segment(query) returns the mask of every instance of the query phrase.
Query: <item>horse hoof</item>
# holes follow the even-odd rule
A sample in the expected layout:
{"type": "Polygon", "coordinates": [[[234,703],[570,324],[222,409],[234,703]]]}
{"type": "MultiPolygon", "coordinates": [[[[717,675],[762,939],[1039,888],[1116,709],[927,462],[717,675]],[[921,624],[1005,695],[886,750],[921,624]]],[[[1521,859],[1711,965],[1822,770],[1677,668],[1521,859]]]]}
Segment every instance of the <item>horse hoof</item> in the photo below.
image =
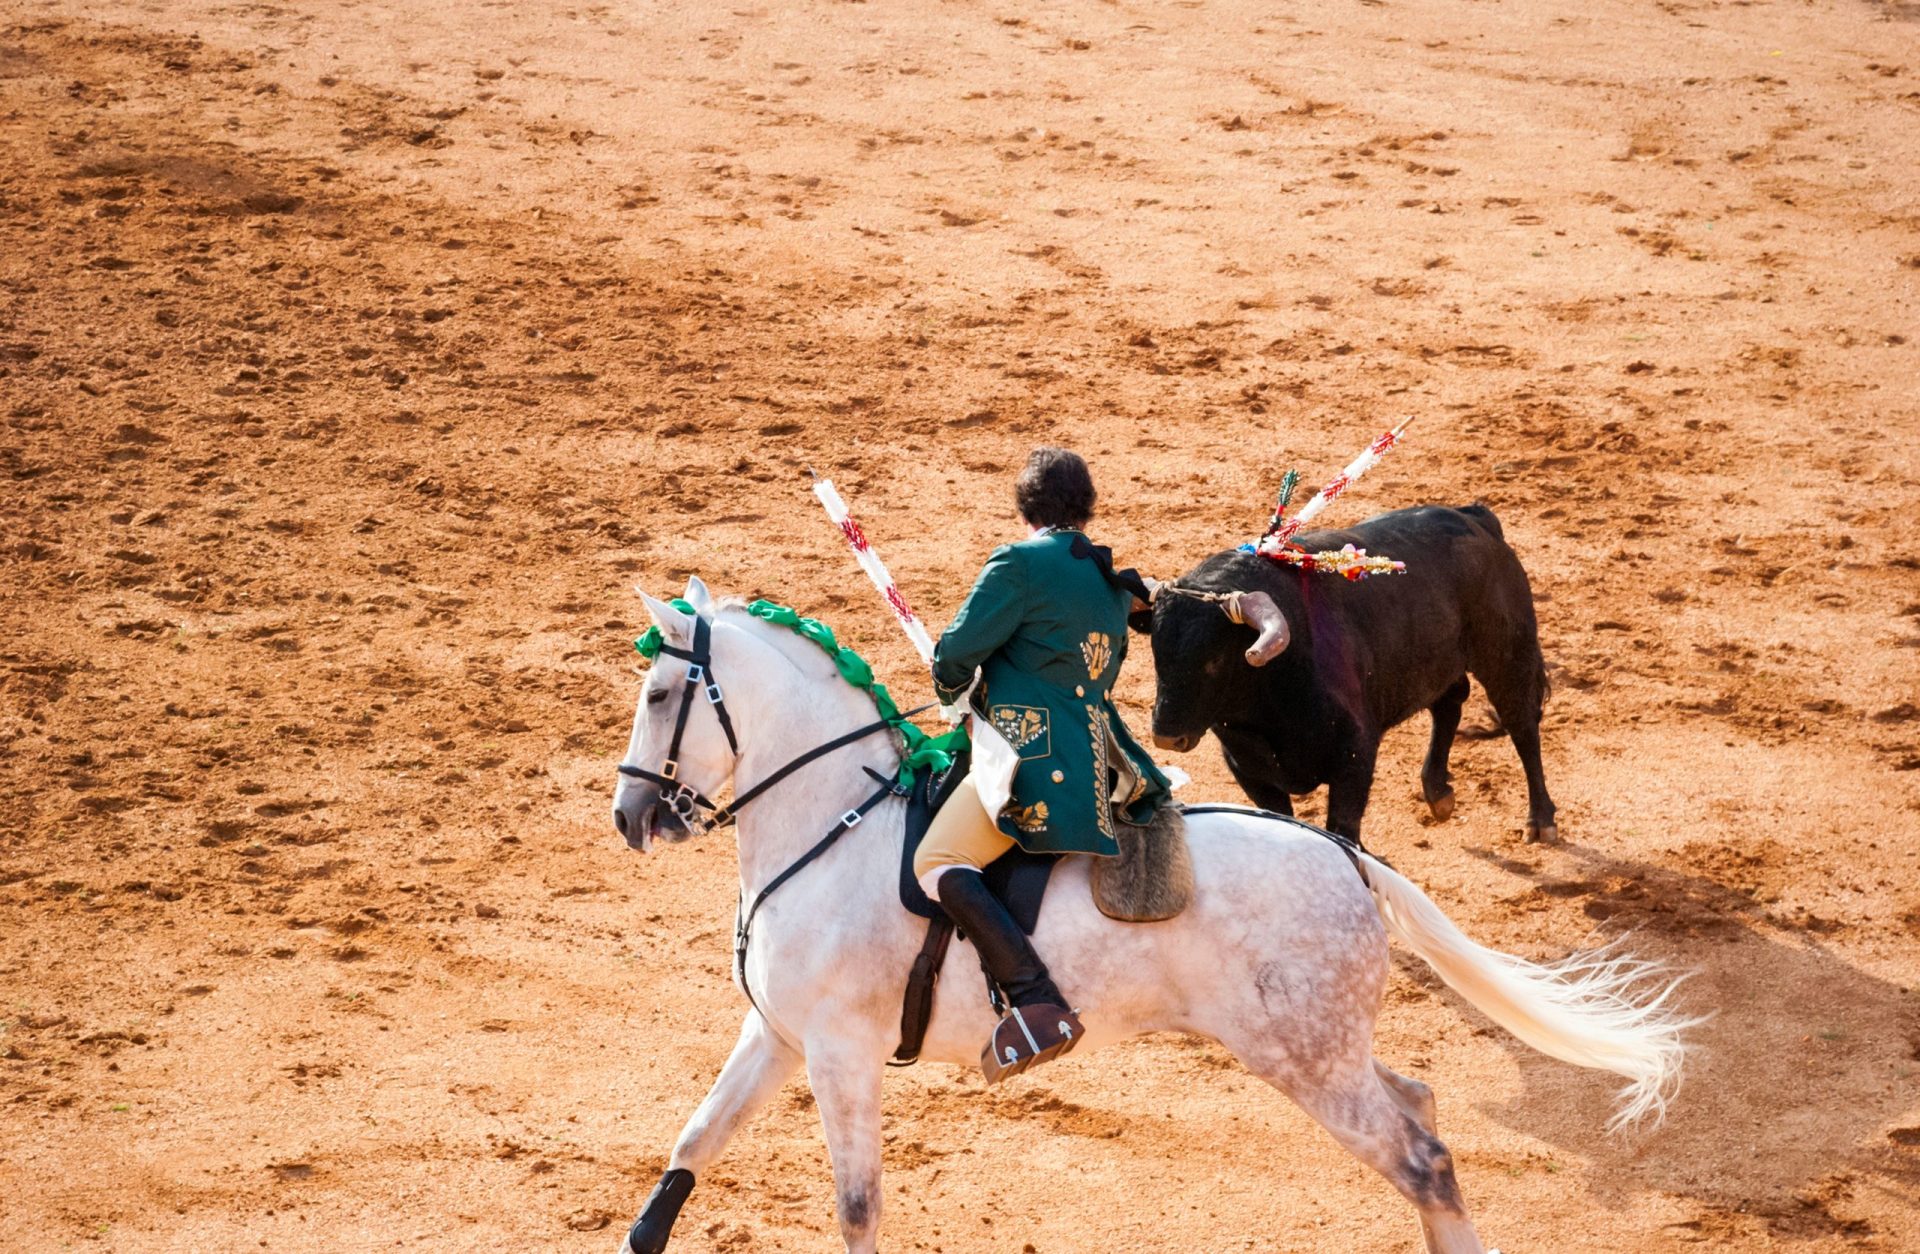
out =
{"type": "Polygon", "coordinates": [[[645,1204],[640,1216],[629,1229],[618,1254],[664,1254],[676,1219],[695,1184],[694,1173],[685,1169],[668,1169],[645,1204]]]}
{"type": "Polygon", "coordinates": [[[1529,823],[1527,827],[1525,839],[1527,843],[1559,843],[1557,824],[1536,825],[1529,823]]]}
{"type": "Polygon", "coordinates": [[[1426,800],[1433,818],[1437,821],[1443,822],[1449,819],[1455,811],[1456,799],[1454,790],[1450,787],[1439,793],[1427,796],[1426,800]]]}

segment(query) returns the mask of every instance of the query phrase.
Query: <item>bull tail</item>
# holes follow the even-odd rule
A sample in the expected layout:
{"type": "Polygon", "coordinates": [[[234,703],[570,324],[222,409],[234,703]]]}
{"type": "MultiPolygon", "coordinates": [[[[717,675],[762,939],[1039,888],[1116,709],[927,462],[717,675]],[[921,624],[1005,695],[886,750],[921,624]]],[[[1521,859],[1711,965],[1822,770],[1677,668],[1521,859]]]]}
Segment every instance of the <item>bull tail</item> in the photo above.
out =
{"type": "Polygon", "coordinates": [[[1428,963],[1447,985],[1527,1045],[1561,1061],[1614,1073],[1627,1079],[1608,1127],[1612,1131],[1651,1115],[1657,1125],[1678,1089],[1687,1049],[1681,1035],[1703,1020],[1684,1016],[1670,1003],[1684,976],[1619,951],[1616,943],[1543,964],[1485,948],[1466,936],[1419,887],[1371,855],[1362,854],[1375,903],[1390,934],[1428,963]]]}

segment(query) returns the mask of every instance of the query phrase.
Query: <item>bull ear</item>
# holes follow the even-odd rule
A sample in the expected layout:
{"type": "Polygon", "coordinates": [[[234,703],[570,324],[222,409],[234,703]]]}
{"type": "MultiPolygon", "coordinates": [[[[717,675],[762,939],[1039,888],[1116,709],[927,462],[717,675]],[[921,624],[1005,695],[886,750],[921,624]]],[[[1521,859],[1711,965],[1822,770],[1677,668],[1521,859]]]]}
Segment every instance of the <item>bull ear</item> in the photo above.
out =
{"type": "Polygon", "coordinates": [[[641,590],[637,590],[650,615],[668,641],[683,647],[692,637],[693,617],[670,604],[656,599],[641,590]]]}
{"type": "Polygon", "coordinates": [[[1130,613],[1127,620],[1129,628],[1134,632],[1145,635],[1150,635],[1154,616],[1153,610],[1150,608],[1130,613]]]}
{"type": "Polygon", "coordinates": [[[713,612],[713,598],[707,586],[697,575],[690,575],[683,598],[695,608],[696,612],[704,615],[713,612]]]}

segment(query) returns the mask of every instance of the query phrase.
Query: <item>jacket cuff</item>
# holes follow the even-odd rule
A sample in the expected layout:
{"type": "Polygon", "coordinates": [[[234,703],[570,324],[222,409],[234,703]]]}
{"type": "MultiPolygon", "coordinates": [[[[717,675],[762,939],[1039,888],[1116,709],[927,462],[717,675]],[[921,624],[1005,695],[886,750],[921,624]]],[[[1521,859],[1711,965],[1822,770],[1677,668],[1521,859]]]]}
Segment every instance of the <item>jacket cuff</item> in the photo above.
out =
{"type": "Polygon", "coordinates": [[[942,681],[940,664],[937,660],[931,668],[932,678],[936,696],[942,704],[951,705],[964,693],[972,679],[973,675],[969,674],[953,685],[942,681]]]}

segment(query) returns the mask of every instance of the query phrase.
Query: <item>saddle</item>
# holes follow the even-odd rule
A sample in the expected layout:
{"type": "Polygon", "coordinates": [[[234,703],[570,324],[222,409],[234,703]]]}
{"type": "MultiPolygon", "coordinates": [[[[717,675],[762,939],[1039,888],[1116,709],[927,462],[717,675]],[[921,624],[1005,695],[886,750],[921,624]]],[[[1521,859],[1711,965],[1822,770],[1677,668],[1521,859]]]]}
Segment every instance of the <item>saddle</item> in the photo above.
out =
{"type": "MultiPolygon", "coordinates": [[[[1118,819],[1114,825],[1121,855],[1095,859],[1090,878],[1096,906],[1109,917],[1125,922],[1151,922],[1172,918],[1186,908],[1193,891],[1193,872],[1180,808],[1164,807],[1150,825],[1140,826],[1118,819]]],[[[945,774],[924,770],[915,777],[909,798],[899,878],[899,900],[910,913],[929,920],[927,935],[911,969],[903,1001],[900,1044],[889,1065],[908,1066],[918,1058],[931,1017],[935,985],[955,931],[953,921],[920,888],[912,869],[914,858],[935,813],[970,771],[970,755],[960,754],[945,774]]],[[[1063,857],[1080,856],[1031,853],[1016,847],[987,866],[983,878],[1026,935],[1034,931],[1054,867],[1063,857]]],[[[998,1012],[1004,1008],[990,976],[986,980],[988,998],[998,1012]]]]}

